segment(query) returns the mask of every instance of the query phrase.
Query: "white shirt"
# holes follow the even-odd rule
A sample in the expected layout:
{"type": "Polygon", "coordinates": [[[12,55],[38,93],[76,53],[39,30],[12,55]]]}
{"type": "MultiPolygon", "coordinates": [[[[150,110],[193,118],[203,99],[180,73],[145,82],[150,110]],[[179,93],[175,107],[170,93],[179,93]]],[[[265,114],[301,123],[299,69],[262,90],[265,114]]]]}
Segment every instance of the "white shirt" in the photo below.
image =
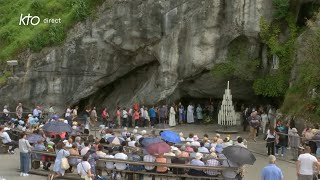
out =
{"type": "Polygon", "coordinates": [[[128,112],[125,110],[123,110],[122,114],[123,112],[123,118],[128,118],[128,112]]]}
{"type": "Polygon", "coordinates": [[[144,115],[145,115],[145,119],[150,120],[150,118],[147,110],[145,110],[144,115]]]}
{"type": "Polygon", "coordinates": [[[300,161],[300,167],[299,174],[304,175],[313,175],[313,167],[315,163],[316,161],[317,163],[317,161],[316,157],[310,154],[311,153],[306,153],[304,154],[300,154],[298,158],[298,161],[300,161]]]}
{"type": "MultiPolygon", "coordinates": [[[[128,156],[126,154],[122,153],[118,153],[116,154],[115,154],[114,158],[117,159],[127,160],[128,158],[128,156]]],[[[117,170],[125,170],[127,166],[126,163],[115,163],[115,166],[117,170]]]]}
{"type": "Polygon", "coordinates": [[[65,117],[69,117],[70,116],[72,111],[71,110],[70,108],[67,108],[65,115],[65,117]]]}
{"type": "Polygon", "coordinates": [[[24,139],[19,139],[19,148],[20,152],[25,153],[31,152],[30,151],[32,147],[29,143],[28,140],[24,139]]]}
{"type": "Polygon", "coordinates": [[[140,117],[145,118],[145,114],[144,116],[145,112],[143,108],[140,108],[140,114],[141,112],[140,117]]]}
{"type": "Polygon", "coordinates": [[[135,146],[136,141],[129,141],[128,144],[128,146],[132,147],[136,147],[135,146]]]}
{"type": "Polygon", "coordinates": [[[2,139],[3,144],[4,144],[8,143],[12,141],[10,137],[7,132],[2,132],[4,133],[0,134],[0,136],[2,139]]]}
{"type": "Polygon", "coordinates": [[[267,132],[267,138],[275,138],[275,136],[269,132],[271,131],[269,129],[267,132]]]}
{"type": "MultiPolygon", "coordinates": [[[[151,155],[145,155],[143,159],[144,162],[155,162],[156,158],[155,156],[151,155]]],[[[155,166],[145,165],[145,169],[147,170],[151,170],[154,169],[155,166]]]]}
{"type": "Polygon", "coordinates": [[[77,166],[77,171],[79,175],[80,173],[81,177],[82,178],[83,178],[89,175],[88,174],[87,172],[91,169],[91,166],[88,161],[81,161],[77,166]]]}
{"type": "Polygon", "coordinates": [[[189,137],[185,140],[188,141],[192,141],[193,143],[194,139],[189,137]]]}
{"type": "Polygon", "coordinates": [[[80,152],[81,156],[85,156],[83,155],[87,154],[88,150],[89,152],[90,147],[86,147],[82,148],[80,152]]]}
{"type": "MultiPolygon", "coordinates": [[[[106,168],[109,169],[114,169],[114,163],[112,162],[106,162],[106,168]]],[[[114,158],[114,156],[112,155],[106,155],[105,158],[114,158]]]]}

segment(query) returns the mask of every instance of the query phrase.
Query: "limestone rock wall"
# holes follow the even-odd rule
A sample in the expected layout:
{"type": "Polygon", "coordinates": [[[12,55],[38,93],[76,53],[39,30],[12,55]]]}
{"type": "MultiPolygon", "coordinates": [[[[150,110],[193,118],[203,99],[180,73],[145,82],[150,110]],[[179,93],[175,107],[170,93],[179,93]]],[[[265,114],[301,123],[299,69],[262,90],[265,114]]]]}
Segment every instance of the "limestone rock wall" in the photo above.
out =
{"type": "MultiPolygon", "coordinates": [[[[170,97],[174,100],[187,95],[195,97],[222,97],[226,83],[226,79],[218,79],[211,76],[209,70],[217,63],[224,62],[228,49],[228,45],[241,34],[249,39],[253,57],[259,57],[262,48],[259,39],[259,20],[261,16],[271,19],[272,15],[272,1],[260,0],[133,0],[115,0],[107,2],[99,8],[96,16],[78,24],[68,32],[68,37],[63,45],[44,49],[39,53],[23,52],[19,58],[20,65],[17,77],[11,78],[8,84],[0,89],[1,104],[9,104],[12,111],[19,100],[30,107],[36,104],[48,105],[53,103],[60,111],[67,105],[81,103],[94,105],[99,107],[106,106],[113,108],[117,103],[122,106],[127,106],[136,100],[149,105],[170,97]]],[[[231,80],[231,87],[234,98],[243,99],[253,94],[250,83],[231,80]]]]}

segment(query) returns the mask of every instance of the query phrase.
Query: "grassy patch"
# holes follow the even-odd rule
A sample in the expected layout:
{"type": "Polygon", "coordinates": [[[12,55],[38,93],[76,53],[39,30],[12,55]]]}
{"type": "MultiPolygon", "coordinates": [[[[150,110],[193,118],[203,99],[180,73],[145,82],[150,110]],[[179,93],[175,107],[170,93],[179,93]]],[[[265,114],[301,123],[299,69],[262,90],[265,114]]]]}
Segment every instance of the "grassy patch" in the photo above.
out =
{"type": "Polygon", "coordinates": [[[13,0],[0,0],[0,40],[1,44],[0,53],[0,61],[5,61],[13,58],[20,52],[26,48],[29,48],[36,53],[46,46],[50,46],[59,44],[64,41],[68,29],[74,24],[85,19],[92,14],[94,8],[98,5],[103,3],[103,0],[13,0]],[[41,22],[36,26],[29,25],[27,26],[19,26],[20,14],[27,15],[30,13],[31,16],[40,16],[41,22]],[[46,18],[61,18],[61,24],[46,24],[42,22],[46,18]]]}
{"type": "Polygon", "coordinates": [[[6,71],[3,73],[4,74],[0,76],[0,86],[4,85],[6,82],[8,78],[9,77],[10,77],[12,73],[8,71],[6,71]]]}

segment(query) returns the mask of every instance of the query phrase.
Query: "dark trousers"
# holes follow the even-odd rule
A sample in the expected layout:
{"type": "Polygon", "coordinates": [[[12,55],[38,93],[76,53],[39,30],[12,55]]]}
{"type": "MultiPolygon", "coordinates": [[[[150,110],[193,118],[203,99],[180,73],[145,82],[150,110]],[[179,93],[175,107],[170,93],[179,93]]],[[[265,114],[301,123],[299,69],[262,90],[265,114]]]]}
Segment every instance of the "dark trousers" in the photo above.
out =
{"type": "Polygon", "coordinates": [[[128,127],[132,127],[132,116],[128,116],[128,127]]]}
{"type": "Polygon", "coordinates": [[[140,124],[139,122],[140,127],[144,127],[145,125],[145,118],[140,118],[139,121],[140,119],[140,124]]]}
{"type": "Polygon", "coordinates": [[[152,127],[155,125],[156,117],[152,117],[150,118],[151,124],[152,127]]]}
{"type": "Polygon", "coordinates": [[[160,117],[160,123],[164,123],[165,122],[165,118],[164,117],[160,117]]]}
{"type": "Polygon", "coordinates": [[[89,129],[84,129],[84,134],[89,134],[89,129]]]}
{"type": "Polygon", "coordinates": [[[123,118],[122,125],[123,127],[127,127],[127,118],[123,118]]]}
{"type": "Polygon", "coordinates": [[[136,119],[135,122],[135,126],[138,126],[139,122],[139,119],[136,119]]]}
{"type": "Polygon", "coordinates": [[[267,141],[268,155],[275,155],[274,151],[275,149],[275,138],[268,138],[267,141]]]}
{"type": "Polygon", "coordinates": [[[19,147],[17,142],[13,141],[10,142],[5,144],[6,145],[11,146],[11,147],[10,151],[14,151],[15,149],[19,147]]]}

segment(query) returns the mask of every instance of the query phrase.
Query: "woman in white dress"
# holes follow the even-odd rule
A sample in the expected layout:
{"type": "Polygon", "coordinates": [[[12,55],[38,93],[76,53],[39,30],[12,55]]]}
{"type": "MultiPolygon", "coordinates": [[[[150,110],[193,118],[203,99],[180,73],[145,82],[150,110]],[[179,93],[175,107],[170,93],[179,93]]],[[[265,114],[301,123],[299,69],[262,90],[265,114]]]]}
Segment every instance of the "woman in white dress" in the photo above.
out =
{"type": "Polygon", "coordinates": [[[190,103],[187,109],[187,123],[194,123],[194,114],[193,116],[194,112],[194,107],[190,104],[192,103],[190,103]]]}
{"type": "Polygon", "coordinates": [[[172,126],[170,127],[176,126],[175,116],[176,114],[174,107],[174,104],[173,104],[170,109],[169,122],[169,126],[172,126]]]}

